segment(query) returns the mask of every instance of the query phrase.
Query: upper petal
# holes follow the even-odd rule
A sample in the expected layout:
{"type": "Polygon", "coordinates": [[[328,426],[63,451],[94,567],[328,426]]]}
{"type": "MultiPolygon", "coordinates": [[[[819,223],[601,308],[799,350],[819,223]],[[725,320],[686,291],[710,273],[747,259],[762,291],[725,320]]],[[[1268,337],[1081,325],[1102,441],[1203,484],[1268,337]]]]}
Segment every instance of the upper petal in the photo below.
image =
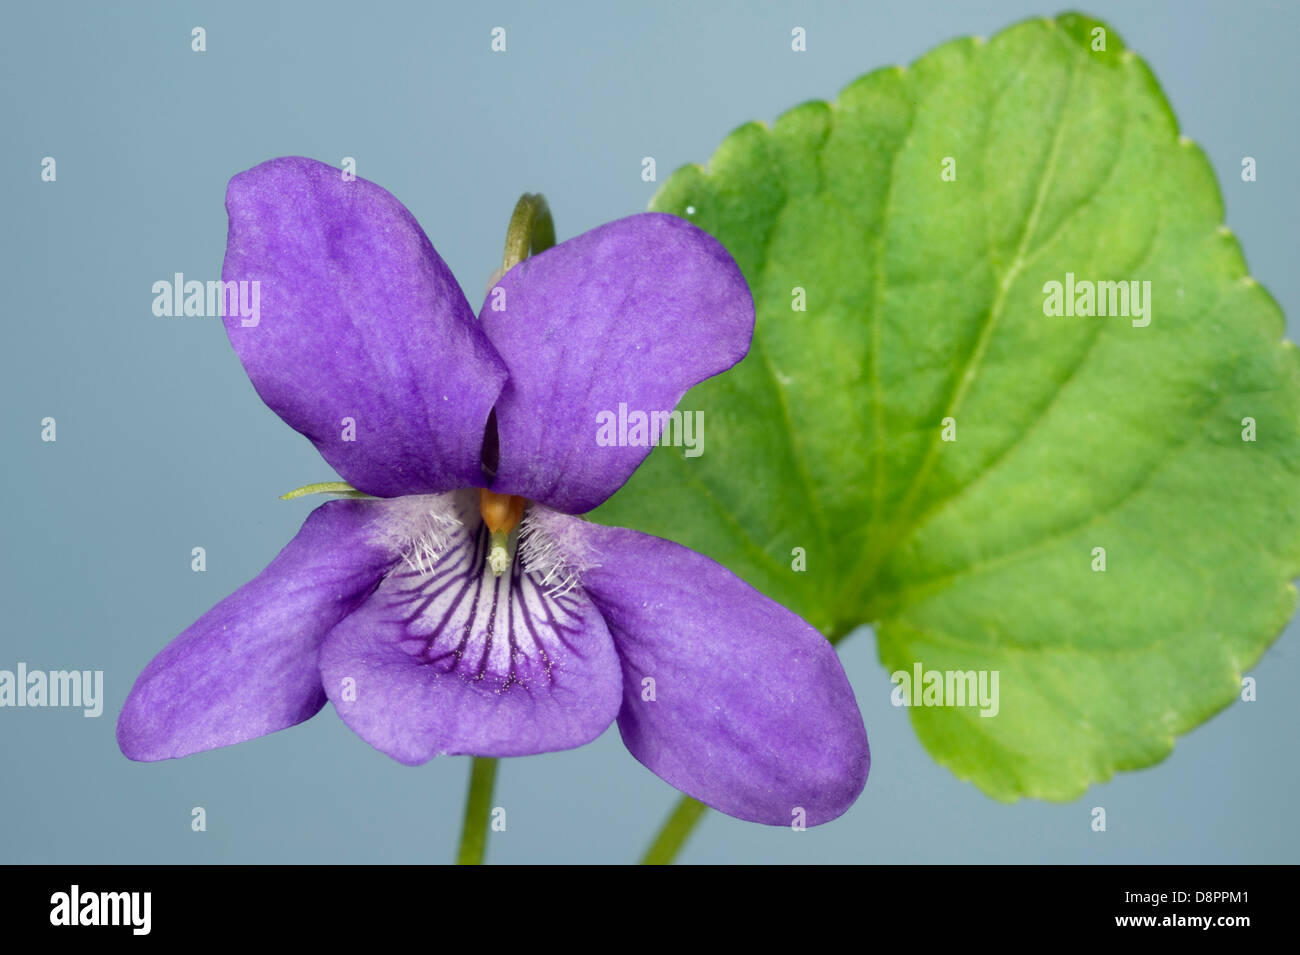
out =
{"type": "Polygon", "coordinates": [[[486,421],[504,381],[504,369],[482,332],[459,286],[411,214],[389,192],[359,177],[347,182],[339,170],[308,158],[290,157],[271,160],[232,178],[227,191],[229,230],[223,277],[226,282],[244,282],[249,314],[226,314],[227,334],[261,398],[289,424],[312,441],[327,461],[354,487],[381,497],[481,485],[480,457],[486,421]]]}
{"type": "Polygon", "coordinates": [[[831,643],[798,616],[766,597],[710,559],[674,543],[626,529],[604,527],[555,514],[554,522],[567,522],[570,548],[585,547],[587,568],[581,584],[605,618],[623,665],[624,702],[617,720],[626,746],[637,759],[673,786],[719,810],[742,819],[776,825],[790,825],[801,808],[808,826],[838,818],[855,800],[865,785],[870,759],[865,728],[849,682],[831,643]]]}
{"type": "Polygon", "coordinates": [[[396,558],[383,530],[387,503],[343,499],[321,505],[309,517],[298,534],[258,576],[212,608],[157,655],[136,680],[118,720],[117,739],[125,756],[148,761],[182,756],[254,738],[296,724],[315,714],[325,702],[316,659],[323,636],[371,589],[396,558]]]}
{"type": "Polygon", "coordinates": [[[493,489],[539,501],[567,513],[582,513],[599,505],[626,481],[651,449],[649,443],[598,444],[599,416],[605,414],[671,412],[689,387],[732,366],[748,352],[754,324],[753,300],[739,268],[718,241],[679,217],[647,212],[606,224],[521,262],[498,281],[480,313],[481,324],[506,365],[510,376],[496,406],[500,459],[493,489]]]}
{"type": "Polygon", "coordinates": [[[621,702],[621,672],[607,627],[584,594],[535,559],[539,542],[524,543],[507,572],[498,578],[486,569],[488,535],[478,516],[477,494],[462,492],[409,499],[413,517],[407,532],[413,543],[405,563],[395,568],[364,604],[332,630],[321,649],[320,668],[326,691],[342,719],[369,744],[404,763],[419,764],[437,755],[516,756],[572,748],[593,740],[612,724],[621,702]]]}

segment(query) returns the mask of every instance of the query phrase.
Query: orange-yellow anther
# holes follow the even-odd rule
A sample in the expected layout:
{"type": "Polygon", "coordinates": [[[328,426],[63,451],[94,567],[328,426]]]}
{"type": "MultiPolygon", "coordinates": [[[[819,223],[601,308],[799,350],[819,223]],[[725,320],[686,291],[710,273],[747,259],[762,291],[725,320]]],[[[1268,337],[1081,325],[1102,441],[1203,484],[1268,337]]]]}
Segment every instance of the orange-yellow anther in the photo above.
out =
{"type": "Polygon", "coordinates": [[[484,489],[480,489],[480,509],[483,520],[490,532],[499,532],[509,533],[517,526],[522,517],[525,506],[525,499],[519,496],[500,494],[484,489]]]}

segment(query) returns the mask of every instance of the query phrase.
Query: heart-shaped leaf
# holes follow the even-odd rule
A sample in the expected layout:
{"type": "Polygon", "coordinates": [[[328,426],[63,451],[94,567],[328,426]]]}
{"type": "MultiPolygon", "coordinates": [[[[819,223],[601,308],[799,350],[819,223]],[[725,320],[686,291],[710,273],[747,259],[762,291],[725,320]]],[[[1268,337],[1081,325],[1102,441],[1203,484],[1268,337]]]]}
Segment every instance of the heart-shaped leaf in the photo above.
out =
{"type": "Polygon", "coordinates": [[[919,737],[940,762],[996,797],[1075,798],[1092,782],[1163,759],[1179,735],[1235,700],[1242,677],[1293,614],[1300,554],[1300,367],[1274,300],[1249,276],[1206,157],[1179,130],[1151,72],[1104,23],[1072,15],[1016,25],[991,39],[949,42],[906,69],[880,69],[851,84],[835,103],[805,103],[769,127],[751,123],[725,139],[709,166],[679,169],[652,203],[717,235],[739,262],[755,295],[759,322],[753,349],[739,367],[690,391],[679,407],[704,412],[702,455],[661,447],[595,518],[667,536],[710,555],[838,640],[862,622],[873,623],[888,671],[997,671],[998,706],[918,705],[910,711],[919,737]]]}

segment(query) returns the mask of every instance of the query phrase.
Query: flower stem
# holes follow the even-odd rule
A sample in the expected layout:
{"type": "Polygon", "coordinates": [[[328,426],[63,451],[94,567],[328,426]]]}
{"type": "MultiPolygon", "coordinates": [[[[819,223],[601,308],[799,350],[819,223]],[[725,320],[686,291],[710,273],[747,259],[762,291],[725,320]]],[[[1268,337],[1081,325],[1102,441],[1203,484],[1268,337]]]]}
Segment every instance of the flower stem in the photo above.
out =
{"type": "Polygon", "coordinates": [[[524,194],[517,202],[508,227],[502,266],[503,274],[531,254],[539,253],[555,245],[555,231],[552,216],[545,198],[540,194],[524,194]]]}
{"type": "Polygon", "coordinates": [[[707,806],[687,796],[682,796],[640,861],[642,865],[666,865],[671,864],[686,842],[694,828],[707,811],[707,806]]]}
{"type": "Polygon", "coordinates": [[[497,763],[496,758],[473,757],[471,772],[457,865],[481,865],[484,859],[497,763]]]}

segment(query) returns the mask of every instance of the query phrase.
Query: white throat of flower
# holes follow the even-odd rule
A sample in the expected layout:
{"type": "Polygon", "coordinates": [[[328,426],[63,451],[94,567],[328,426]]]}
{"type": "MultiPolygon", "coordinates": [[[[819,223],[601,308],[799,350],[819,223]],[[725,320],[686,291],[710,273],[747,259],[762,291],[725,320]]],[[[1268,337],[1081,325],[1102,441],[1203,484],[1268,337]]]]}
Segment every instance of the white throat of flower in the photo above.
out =
{"type": "Polygon", "coordinates": [[[521,570],[551,597],[561,597],[580,585],[581,574],[592,562],[553,512],[519,498],[508,502],[509,511],[505,516],[493,511],[491,499],[484,505],[484,494],[476,502],[469,491],[407,498],[385,541],[401,556],[399,565],[428,577],[448,554],[486,530],[489,537],[483,569],[495,579],[510,573],[517,559],[521,570]]]}

